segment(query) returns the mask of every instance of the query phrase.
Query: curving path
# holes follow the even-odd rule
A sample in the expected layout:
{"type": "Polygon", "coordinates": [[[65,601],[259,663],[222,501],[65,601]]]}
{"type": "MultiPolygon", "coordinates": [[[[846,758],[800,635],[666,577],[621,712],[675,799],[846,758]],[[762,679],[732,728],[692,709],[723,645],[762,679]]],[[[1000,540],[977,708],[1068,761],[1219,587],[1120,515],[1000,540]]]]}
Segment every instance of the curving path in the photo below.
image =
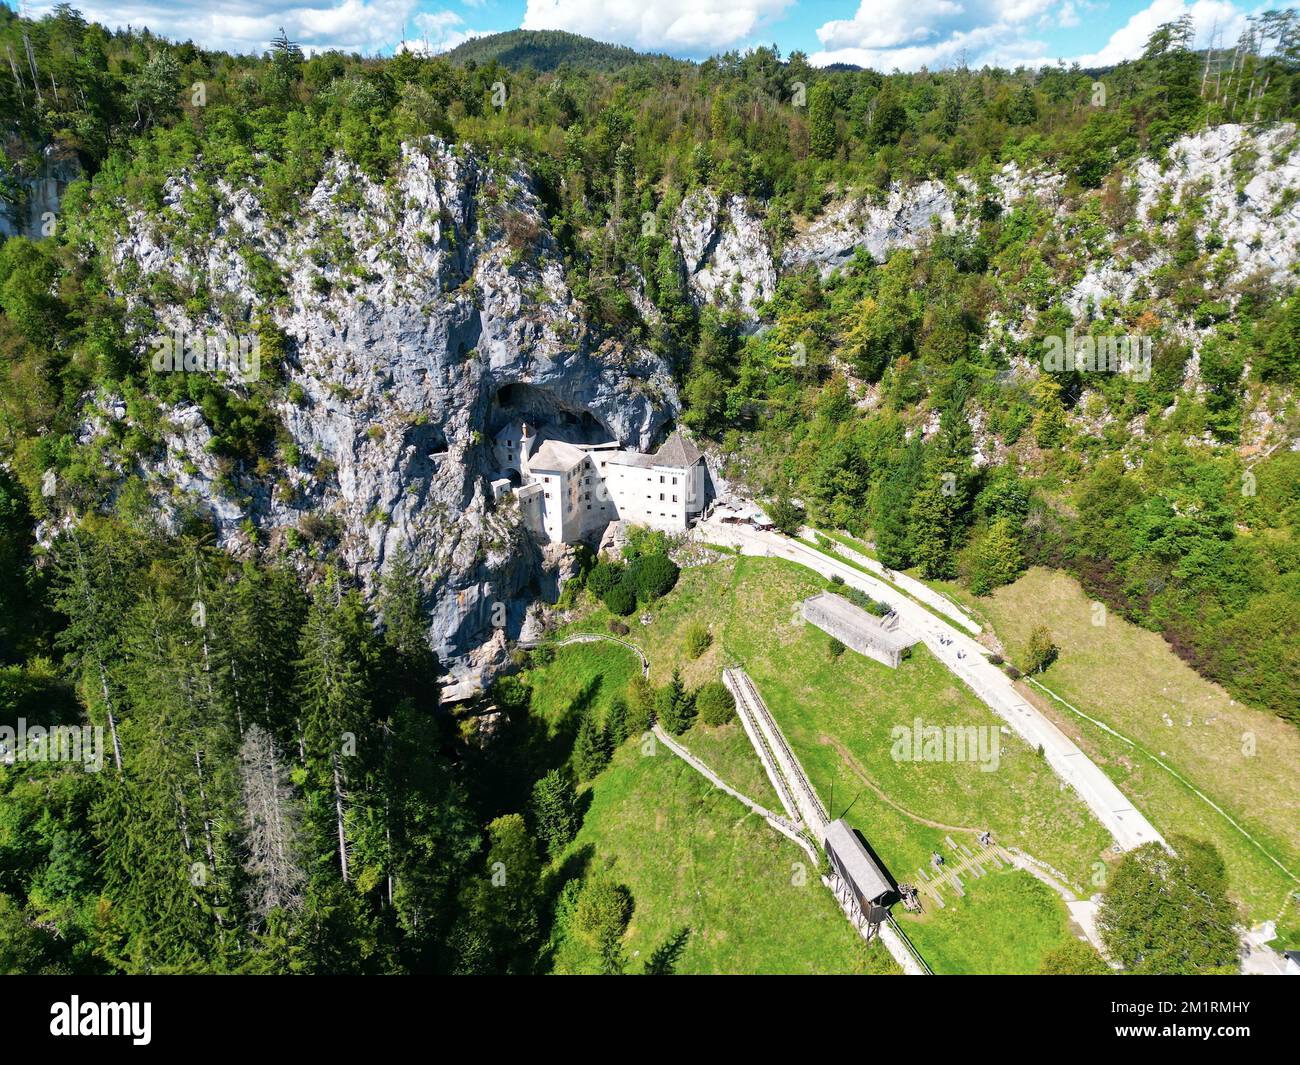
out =
{"type": "Polygon", "coordinates": [[[640,648],[633,644],[620,638],[602,633],[578,633],[555,642],[554,646],[559,647],[577,643],[587,643],[599,641],[606,641],[620,645],[636,654],[641,662],[644,677],[649,678],[650,665],[648,658],[640,648]]]}

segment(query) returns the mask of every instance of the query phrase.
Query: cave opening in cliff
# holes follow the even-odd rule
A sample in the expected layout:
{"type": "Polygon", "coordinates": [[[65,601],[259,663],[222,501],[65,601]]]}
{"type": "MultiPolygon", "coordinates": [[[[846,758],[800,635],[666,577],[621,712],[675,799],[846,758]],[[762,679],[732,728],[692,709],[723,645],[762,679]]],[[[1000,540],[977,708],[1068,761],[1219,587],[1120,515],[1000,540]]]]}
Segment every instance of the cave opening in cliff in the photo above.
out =
{"type": "Polygon", "coordinates": [[[508,425],[527,422],[531,433],[578,444],[603,443],[617,438],[600,418],[581,405],[568,400],[545,387],[514,381],[497,389],[488,413],[487,428],[490,439],[508,425]]]}

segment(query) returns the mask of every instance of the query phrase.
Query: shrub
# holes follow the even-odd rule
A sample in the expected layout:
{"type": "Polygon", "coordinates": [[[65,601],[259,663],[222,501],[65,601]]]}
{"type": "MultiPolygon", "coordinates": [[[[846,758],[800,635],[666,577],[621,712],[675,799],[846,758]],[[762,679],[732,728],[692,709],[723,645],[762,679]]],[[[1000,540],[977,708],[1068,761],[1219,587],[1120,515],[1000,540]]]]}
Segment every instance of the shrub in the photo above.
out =
{"type": "Polygon", "coordinates": [[[629,626],[622,622],[615,619],[610,619],[608,626],[611,633],[620,636],[627,636],[630,632],[629,626]]]}
{"type": "Polygon", "coordinates": [[[721,682],[711,681],[701,686],[695,693],[695,708],[701,720],[707,725],[717,727],[726,724],[735,718],[735,703],[732,694],[721,682]]]}
{"type": "Polygon", "coordinates": [[[883,617],[889,613],[891,608],[888,604],[874,599],[859,589],[851,586],[844,585],[835,590],[837,594],[853,603],[874,616],[883,617]]]}
{"type": "Polygon", "coordinates": [[[619,563],[603,561],[596,564],[587,575],[586,586],[593,594],[599,598],[604,599],[608,592],[619,583],[623,576],[625,567],[619,563]]]}
{"type": "Polygon", "coordinates": [[[637,559],[628,568],[625,580],[633,584],[637,598],[643,602],[650,603],[664,595],[674,587],[679,575],[679,567],[665,554],[652,554],[637,559]]]}
{"type": "Polygon", "coordinates": [[[1149,843],[1126,853],[1111,873],[1097,917],[1097,926],[1110,957],[1131,973],[1184,975],[1215,974],[1236,970],[1239,943],[1234,928],[1242,916],[1229,895],[1226,870],[1219,852],[1209,843],[1175,835],[1170,842],[1176,852],[1171,854],[1159,843],[1149,843]]]}
{"type": "Polygon", "coordinates": [[[603,598],[604,604],[612,613],[622,616],[630,615],[636,609],[637,601],[635,595],[626,582],[621,582],[610,588],[603,598]]]}
{"type": "Polygon", "coordinates": [[[842,656],[846,649],[845,645],[837,637],[829,636],[827,646],[829,657],[833,660],[842,656]]]}
{"type": "Polygon", "coordinates": [[[1041,960],[1038,975],[1110,975],[1112,971],[1098,952],[1088,943],[1077,940],[1070,941],[1046,953],[1041,960]]]}
{"type": "Polygon", "coordinates": [[[626,928],[633,912],[633,896],[626,886],[599,877],[588,880],[580,891],[574,913],[574,926],[577,931],[594,943],[602,941],[605,937],[621,935],[626,928]]]}
{"type": "Polygon", "coordinates": [[[660,530],[654,530],[644,526],[634,526],[628,530],[626,543],[623,550],[623,558],[629,561],[654,555],[666,555],[671,545],[668,534],[660,530]]]}
{"type": "Polygon", "coordinates": [[[685,638],[685,645],[688,656],[693,659],[697,659],[708,649],[712,642],[712,637],[707,627],[702,622],[695,622],[688,627],[685,638]]]}
{"type": "Polygon", "coordinates": [[[805,513],[802,507],[792,502],[788,497],[783,494],[773,500],[767,507],[767,512],[774,526],[779,530],[789,536],[796,536],[805,519],[805,513]]]}

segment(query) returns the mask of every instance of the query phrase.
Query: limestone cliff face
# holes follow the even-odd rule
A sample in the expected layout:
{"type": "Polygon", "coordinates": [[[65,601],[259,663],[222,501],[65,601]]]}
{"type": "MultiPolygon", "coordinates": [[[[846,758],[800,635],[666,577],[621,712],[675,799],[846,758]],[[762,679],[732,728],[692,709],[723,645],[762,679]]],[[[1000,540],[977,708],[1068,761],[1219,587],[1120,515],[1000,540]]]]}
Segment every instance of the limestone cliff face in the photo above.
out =
{"type": "MultiPolygon", "coordinates": [[[[1215,239],[1222,250],[1225,277],[1238,283],[1256,275],[1271,284],[1286,284],[1300,255],[1300,151],[1294,124],[1283,124],[1255,133],[1243,126],[1228,124],[1176,140],[1162,162],[1145,158],[1126,181],[1126,189],[1135,199],[1136,214],[1154,231],[1171,238],[1183,217],[1197,218],[1197,237],[1202,243],[1215,239]],[[1162,213],[1159,209],[1162,199],[1169,207],[1162,213]]],[[[1140,283],[1168,261],[1168,253],[1152,253],[1142,258],[1117,261],[1109,255],[1099,256],[1070,294],[1069,303],[1079,313],[1109,297],[1130,299],[1140,283]]]]}
{"type": "MultiPolygon", "coordinates": [[[[525,172],[431,140],[404,148],[396,175],[378,186],[346,162],[334,162],[287,226],[270,222],[252,190],[218,185],[217,227],[200,255],[178,244],[168,220],[137,214],[111,253],[123,296],[131,306],[142,299],[129,278],[169,274],[181,285],[206,284],[205,313],[194,317],[184,306],[154,307],[160,330],[204,334],[229,332],[229,321],[267,312],[287,339],[276,410],[293,444],[277,478],[227,471],[207,450],[212,431],[198,407],[171,409],[164,415],[168,456],[144,470],[164,516],[173,522],[181,507],[195,504],[212,515],[223,546],[238,551],[253,528],[260,540],[301,555],[305,531],[333,539],[359,578],[371,585],[395,552],[406,550],[420,563],[428,592],[434,645],[445,657],[463,653],[491,635],[494,602],[505,604],[509,634],[522,623],[525,606],[545,581],[540,552],[524,533],[509,499],[493,503],[491,436],[508,417],[548,418],[573,430],[649,449],[679,406],[667,365],[653,353],[592,332],[575,301],[531,180],[525,172]],[[269,263],[287,291],[270,300],[259,295],[258,267],[269,263]]],[[[167,186],[167,208],[183,215],[190,181],[178,177],[167,186]]],[[[116,413],[109,407],[93,417],[87,431],[116,413]]]]}
{"type": "Polygon", "coordinates": [[[789,241],[779,256],[775,254],[762,221],[763,207],[735,195],[724,203],[713,190],[699,189],[687,196],[674,216],[671,237],[682,261],[691,294],[697,304],[729,304],[752,316],[756,308],[774,295],[780,275],[813,264],[824,277],[854,257],[860,247],[879,263],[898,247],[916,248],[930,237],[937,223],[941,228],[955,225],[954,205],[949,190],[939,182],[924,182],[907,188],[896,184],[880,202],[856,197],[839,201],[789,241]]]}
{"type": "Polygon", "coordinates": [[[731,303],[752,317],[757,306],[776,294],[777,272],[769,242],[761,221],[755,217],[743,197],[733,196],[724,205],[711,189],[699,189],[684,200],[674,217],[672,239],[683,261],[692,297],[698,302],[731,303]]]}
{"type": "Polygon", "coordinates": [[[61,200],[68,185],[82,176],[82,169],[75,152],[60,145],[50,144],[40,151],[41,161],[35,173],[25,173],[21,167],[7,175],[0,164],[0,177],[13,179],[21,190],[22,198],[20,204],[10,204],[0,198],[0,243],[12,236],[24,236],[37,241],[51,234],[57,221],[61,200]]]}
{"type": "Polygon", "coordinates": [[[940,182],[926,181],[910,187],[894,185],[882,202],[852,198],[833,206],[787,246],[782,257],[782,269],[795,270],[812,263],[824,276],[851,259],[861,247],[877,262],[882,262],[893,249],[901,247],[915,248],[930,238],[936,228],[951,227],[955,222],[953,203],[949,190],[940,182]]]}

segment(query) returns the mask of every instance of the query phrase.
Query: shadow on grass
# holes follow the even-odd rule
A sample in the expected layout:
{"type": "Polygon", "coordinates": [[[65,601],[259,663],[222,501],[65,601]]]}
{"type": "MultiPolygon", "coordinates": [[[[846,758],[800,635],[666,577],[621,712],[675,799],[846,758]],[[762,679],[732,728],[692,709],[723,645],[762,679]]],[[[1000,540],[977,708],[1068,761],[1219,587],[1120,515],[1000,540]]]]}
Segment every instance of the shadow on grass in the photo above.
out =
{"type": "Polygon", "coordinates": [[[534,784],[551,770],[565,766],[569,759],[581,719],[596,705],[604,683],[604,677],[598,674],[586,682],[554,725],[533,711],[531,696],[527,705],[505,708],[510,723],[483,748],[469,747],[463,755],[464,777],[476,815],[484,823],[505,814],[525,811],[530,803],[534,784]]]}

